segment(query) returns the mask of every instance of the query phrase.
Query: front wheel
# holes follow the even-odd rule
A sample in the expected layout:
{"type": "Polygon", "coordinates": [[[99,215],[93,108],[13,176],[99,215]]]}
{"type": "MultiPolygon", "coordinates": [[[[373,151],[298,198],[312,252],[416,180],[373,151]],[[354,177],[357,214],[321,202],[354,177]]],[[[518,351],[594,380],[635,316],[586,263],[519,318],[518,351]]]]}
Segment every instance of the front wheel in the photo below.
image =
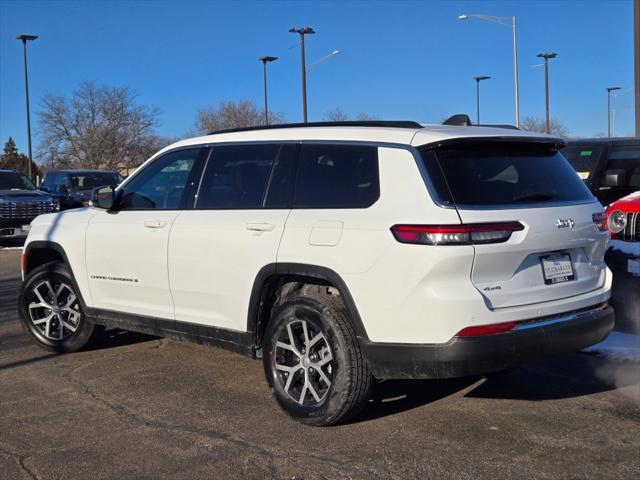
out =
{"type": "Polygon", "coordinates": [[[346,311],[339,297],[328,295],[300,296],[279,306],[266,328],[264,339],[264,367],[267,380],[279,405],[292,417],[304,423],[317,426],[325,426],[345,421],[359,413],[366,404],[371,392],[372,376],[364,359],[346,311]]]}
{"type": "Polygon", "coordinates": [[[73,352],[89,345],[102,328],[89,321],[84,314],[71,274],[67,266],[61,262],[52,262],[43,265],[30,272],[23,283],[19,298],[19,312],[21,322],[26,331],[35,341],[38,345],[48,350],[58,352],[73,352]]]}

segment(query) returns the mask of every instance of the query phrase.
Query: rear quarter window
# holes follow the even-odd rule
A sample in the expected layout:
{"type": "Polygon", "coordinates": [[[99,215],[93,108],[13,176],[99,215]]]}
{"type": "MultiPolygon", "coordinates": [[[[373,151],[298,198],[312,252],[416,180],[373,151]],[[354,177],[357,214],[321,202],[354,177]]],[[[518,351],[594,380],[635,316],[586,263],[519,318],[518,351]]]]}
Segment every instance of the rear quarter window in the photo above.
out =
{"type": "Polygon", "coordinates": [[[423,160],[439,197],[447,203],[453,203],[459,206],[482,206],[521,205],[525,207],[533,204],[549,202],[578,202],[591,200],[593,196],[561,153],[551,146],[521,142],[506,143],[500,142],[479,142],[448,146],[431,150],[422,150],[423,160]]]}

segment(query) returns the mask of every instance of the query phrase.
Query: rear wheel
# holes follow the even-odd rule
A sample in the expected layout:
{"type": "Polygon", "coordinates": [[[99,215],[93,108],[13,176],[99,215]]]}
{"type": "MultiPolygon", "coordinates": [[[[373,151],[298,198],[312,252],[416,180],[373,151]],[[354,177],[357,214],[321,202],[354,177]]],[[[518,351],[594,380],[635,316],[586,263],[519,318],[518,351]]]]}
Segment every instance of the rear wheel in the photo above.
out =
{"type": "Polygon", "coordinates": [[[51,262],[38,267],[28,274],[22,286],[19,301],[19,310],[21,322],[28,334],[42,347],[51,351],[64,352],[71,352],[76,351],[90,344],[98,333],[102,332],[102,327],[97,326],[85,317],[69,268],[63,262],[51,262]]]}
{"type": "Polygon", "coordinates": [[[343,305],[339,297],[318,294],[296,298],[285,303],[277,309],[266,328],[264,344],[264,366],[267,379],[278,403],[289,415],[304,423],[319,426],[329,425],[345,421],[359,413],[365,405],[371,392],[372,377],[368,367],[362,356],[358,342],[343,305]]]}

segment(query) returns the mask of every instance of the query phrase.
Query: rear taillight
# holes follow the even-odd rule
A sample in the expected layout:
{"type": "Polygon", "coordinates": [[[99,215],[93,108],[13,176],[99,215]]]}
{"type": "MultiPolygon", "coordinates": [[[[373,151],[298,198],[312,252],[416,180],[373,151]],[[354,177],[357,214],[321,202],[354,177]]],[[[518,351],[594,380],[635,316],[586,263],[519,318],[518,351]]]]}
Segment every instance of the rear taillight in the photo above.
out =
{"type": "Polygon", "coordinates": [[[598,212],[600,213],[595,213],[592,215],[593,223],[595,224],[599,231],[606,231],[608,230],[607,225],[607,217],[605,213],[603,212],[598,212]]]}
{"type": "Polygon", "coordinates": [[[504,323],[494,324],[478,326],[474,326],[465,328],[456,334],[456,337],[464,337],[483,336],[507,332],[512,330],[516,327],[516,322],[506,322],[504,323]]]}
{"type": "Polygon", "coordinates": [[[429,245],[462,245],[496,243],[506,242],[511,236],[512,232],[524,230],[524,226],[518,222],[503,222],[499,223],[472,224],[450,225],[396,225],[390,228],[397,241],[403,243],[429,245]]]}

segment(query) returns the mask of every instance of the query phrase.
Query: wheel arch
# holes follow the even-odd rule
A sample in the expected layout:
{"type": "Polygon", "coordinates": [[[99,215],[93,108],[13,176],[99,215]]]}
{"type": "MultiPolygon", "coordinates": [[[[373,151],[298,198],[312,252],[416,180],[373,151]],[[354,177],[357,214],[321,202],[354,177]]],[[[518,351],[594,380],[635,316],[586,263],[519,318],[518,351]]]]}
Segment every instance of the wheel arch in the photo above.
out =
{"type": "Polygon", "coordinates": [[[276,300],[275,295],[281,286],[290,282],[306,283],[310,280],[313,285],[321,285],[337,289],[349,314],[349,318],[358,339],[368,340],[367,333],[352,296],[346,284],[340,275],[330,268],[310,264],[292,263],[274,263],[264,266],[255,277],[250,297],[247,320],[247,331],[254,335],[256,348],[261,348],[263,331],[270,317],[271,308],[276,300]]]}

